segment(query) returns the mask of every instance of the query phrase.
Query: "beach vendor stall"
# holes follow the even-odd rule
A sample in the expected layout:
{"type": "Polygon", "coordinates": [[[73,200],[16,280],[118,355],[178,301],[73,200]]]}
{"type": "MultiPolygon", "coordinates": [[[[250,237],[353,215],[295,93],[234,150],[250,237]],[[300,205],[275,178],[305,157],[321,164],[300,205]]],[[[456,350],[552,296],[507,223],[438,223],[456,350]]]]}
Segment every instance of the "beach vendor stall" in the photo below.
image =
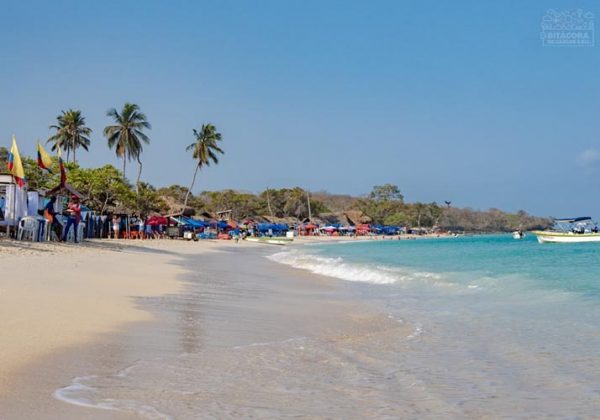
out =
{"type": "Polygon", "coordinates": [[[319,226],[316,224],[309,222],[309,223],[298,226],[298,231],[299,235],[306,236],[311,236],[316,234],[319,230],[319,226]]]}
{"type": "Polygon", "coordinates": [[[7,236],[11,236],[11,231],[16,234],[17,225],[20,219],[27,216],[27,190],[26,186],[19,186],[13,175],[7,174],[0,174],[0,225],[6,232],[7,236]]]}
{"type": "Polygon", "coordinates": [[[165,230],[165,227],[169,224],[169,220],[165,217],[156,215],[157,216],[152,216],[147,219],[145,228],[146,230],[146,238],[152,239],[150,238],[156,239],[161,238],[165,230]]]}
{"type": "Polygon", "coordinates": [[[358,224],[360,225],[356,226],[356,234],[360,236],[363,235],[368,235],[372,232],[371,231],[370,225],[366,224],[358,224]]]}

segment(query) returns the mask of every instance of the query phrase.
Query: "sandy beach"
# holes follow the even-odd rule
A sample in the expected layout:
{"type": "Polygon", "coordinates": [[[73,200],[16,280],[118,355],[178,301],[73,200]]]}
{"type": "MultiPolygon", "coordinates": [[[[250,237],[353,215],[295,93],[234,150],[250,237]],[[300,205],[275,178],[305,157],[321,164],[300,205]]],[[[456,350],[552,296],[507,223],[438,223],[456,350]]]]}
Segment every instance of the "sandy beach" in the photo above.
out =
{"type": "MultiPolygon", "coordinates": [[[[362,377],[349,368],[352,358],[369,354],[358,349],[376,344],[391,352],[393,338],[409,336],[411,327],[344,296],[328,279],[270,262],[264,256],[277,248],[241,242],[129,241],[91,241],[81,247],[52,244],[27,245],[2,242],[1,255],[5,269],[0,282],[1,374],[0,414],[5,418],[183,418],[241,416],[319,415],[325,405],[341,416],[367,408],[351,394],[357,391],[335,377],[362,377]],[[314,405],[314,399],[325,399],[314,405]]],[[[371,395],[374,401],[393,397],[382,391],[381,395],[371,395]]],[[[391,406],[381,401],[380,407],[391,406]]]]}

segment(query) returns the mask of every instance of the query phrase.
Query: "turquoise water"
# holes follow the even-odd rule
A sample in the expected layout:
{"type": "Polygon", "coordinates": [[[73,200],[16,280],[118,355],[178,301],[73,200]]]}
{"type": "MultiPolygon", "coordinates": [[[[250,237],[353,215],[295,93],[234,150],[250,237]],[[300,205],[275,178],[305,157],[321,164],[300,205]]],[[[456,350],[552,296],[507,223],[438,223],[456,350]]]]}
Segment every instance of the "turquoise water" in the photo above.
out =
{"type": "Polygon", "coordinates": [[[583,295],[600,299],[600,244],[538,244],[534,236],[530,235],[522,240],[515,240],[509,235],[491,235],[466,237],[392,241],[372,241],[344,244],[340,246],[325,245],[313,248],[322,256],[331,257],[341,257],[354,263],[394,267],[406,267],[438,273],[461,273],[466,275],[460,276],[453,275],[453,280],[467,282],[475,278],[487,277],[499,279],[510,277],[519,277],[531,288],[575,292],[583,295]]]}
{"type": "Polygon", "coordinates": [[[387,363],[411,374],[425,394],[449,407],[447,413],[457,411],[468,417],[474,413],[498,413],[498,417],[596,417],[600,404],[600,244],[538,244],[532,234],[523,240],[515,240],[509,235],[481,236],[408,240],[379,240],[294,247],[270,257],[279,262],[341,280],[340,286],[354,297],[370,302],[396,319],[413,325],[414,332],[404,344],[406,351],[399,352],[387,363]]]}

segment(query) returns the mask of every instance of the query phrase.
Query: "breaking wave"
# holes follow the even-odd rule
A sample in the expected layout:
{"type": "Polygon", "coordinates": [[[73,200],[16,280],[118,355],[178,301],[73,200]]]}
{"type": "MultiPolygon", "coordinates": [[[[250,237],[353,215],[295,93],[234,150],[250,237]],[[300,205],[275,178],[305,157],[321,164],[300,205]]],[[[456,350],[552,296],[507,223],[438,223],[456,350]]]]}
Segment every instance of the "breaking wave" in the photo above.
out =
{"type": "MultiPolygon", "coordinates": [[[[436,273],[417,271],[411,271],[402,268],[377,265],[353,263],[348,262],[340,257],[327,257],[306,253],[293,249],[276,253],[268,257],[273,261],[291,266],[297,268],[307,270],[313,273],[336,278],[348,281],[361,282],[384,285],[419,281],[429,283],[439,283],[442,277],[436,273]]],[[[451,283],[443,282],[446,286],[451,283]]]]}

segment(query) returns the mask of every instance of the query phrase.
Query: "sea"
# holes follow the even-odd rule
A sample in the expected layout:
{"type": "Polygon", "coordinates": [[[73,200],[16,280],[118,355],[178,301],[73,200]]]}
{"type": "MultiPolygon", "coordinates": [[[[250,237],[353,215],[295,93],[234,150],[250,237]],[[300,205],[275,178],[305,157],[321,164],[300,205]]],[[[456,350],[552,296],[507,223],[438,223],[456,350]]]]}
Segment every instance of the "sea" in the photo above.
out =
{"type": "Polygon", "coordinates": [[[405,372],[411,372],[415,386],[448,405],[440,413],[458,417],[519,418],[600,418],[600,244],[539,244],[533,234],[517,241],[509,234],[433,238],[412,240],[373,240],[313,245],[284,250],[271,256],[275,261],[347,282],[347,287],[357,298],[368,301],[400,320],[409,320],[415,328],[410,343],[394,362],[405,372]]]}
{"type": "Polygon", "coordinates": [[[146,334],[115,341],[116,347],[103,349],[92,369],[81,368],[71,382],[56,390],[55,397],[64,402],[119,415],[155,419],[240,418],[395,418],[442,419],[550,418],[573,419],[600,418],[600,244],[538,244],[533,235],[517,241],[507,234],[399,240],[394,239],[247,248],[230,248],[207,259],[190,259],[184,263],[192,272],[186,277],[188,286],[182,294],[140,299],[139,306],[168,320],[161,325],[149,325],[146,334]]]}

